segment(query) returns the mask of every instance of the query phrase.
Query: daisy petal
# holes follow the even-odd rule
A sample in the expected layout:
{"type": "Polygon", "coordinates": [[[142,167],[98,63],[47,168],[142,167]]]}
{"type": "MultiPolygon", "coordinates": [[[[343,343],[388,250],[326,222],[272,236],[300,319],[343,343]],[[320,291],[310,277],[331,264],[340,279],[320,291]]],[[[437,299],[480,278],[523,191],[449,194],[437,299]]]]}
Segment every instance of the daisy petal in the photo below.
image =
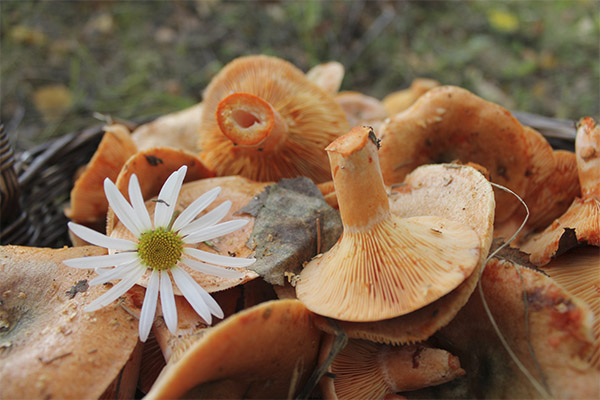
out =
{"type": "Polygon", "coordinates": [[[160,227],[167,227],[170,222],[172,216],[175,209],[177,199],[188,167],[184,165],[176,171],[170,175],[163,185],[158,196],[158,201],[155,208],[154,221],[155,228],[160,227]]]}
{"type": "Polygon", "coordinates": [[[118,250],[136,250],[136,243],[129,240],[124,239],[112,238],[84,226],[69,221],[68,226],[72,232],[82,239],[97,246],[118,250]]]}
{"type": "Polygon", "coordinates": [[[94,286],[94,285],[103,284],[112,280],[121,279],[128,274],[135,268],[140,268],[141,264],[135,259],[133,262],[125,264],[120,265],[116,267],[102,272],[96,277],[89,281],[89,285],[94,286]]]}
{"type": "Polygon", "coordinates": [[[222,266],[235,267],[246,267],[252,265],[257,259],[251,258],[233,257],[216,254],[194,248],[189,247],[185,247],[183,252],[193,257],[205,262],[222,266]]]}
{"type": "Polygon", "coordinates": [[[248,220],[242,219],[237,219],[224,222],[220,224],[215,225],[203,228],[183,238],[183,242],[187,244],[197,243],[208,240],[228,234],[235,231],[239,229],[248,223],[248,220]]]}
{"type": "Polygon", "coordinates": [[[206,323],[210,325],[212,321],[211,312],[210,308],[205,302],[201,293],[204,289],[199,285],[182,269],[178,267],[173,267],[171,271],[174,281],[186,299],[199,316],[203,318],[206,323]]]}
{"type": "Polygon", "coordinates": [[[134,211],[132,207],[115,185],[110,179],[106,178],[104,181],[104,190],[109,203],[116,215],[129,231],[133,233],[137,237],[139,237],[142,230],[142,224],[136,220],[134,211]]]}
{"type": "Polygon", "coordinates": [[[137,252],[122,252],[118,253],[105,255],[84,257],[65,260],[62,262],[67,266],[75,268],[86,268],[109,267],[131,262],[137,259],[137,252]]]}
{"type": "Polygon", "coordinates": [[[215,224],[225,217],[231,206],[231,201],[227,200],[212,210],[196,220],[184,227],[179,233],[182,235],[187,235],[205,227],[210,226],[215,224]]]}
{"type": "MultiPolygon", "coordinates": [[[[199,291],[201,296],[205,303],[209,308],[212,314],[216,316],[218,318],[222,319],[224,315],[222,310],[220,306],[219,305],[209,293],[199,285],[198,286],[201,290],[199,291]]],[[[193,280],[191,277],[189,278],[193,280]]]]}
{"type": "Polygon", "coordinates": [[[176,219],[172,228],[175,232],[184,227],[189,223],[201,212],[210,204],[214,201],[221,191],[221,187],[216,187],[205,193],[199,197],[186,208],[176,219]]]}
{"type": "Polygon", "coordinates": [[[150,277],[147,287],[140,315],[139,324],[139,334],[141,342],[145,342],[148,337],[154,318],[156,310],[157,301],[159,290],[160,273],[156,270],[153,270],[150,277]]]}
{"type": "Polygon", "coordinates": [[[189,267],[194,270],[202,273],[220,277],[230,279],[234,279],[241,278],[245,275],[238,271],[203,263],[192,259],[184,258],[183,257],[182,262],[189,267]]]}
{"type": "Polygon", "coordinates": [[[128,191],[132,206],[138,221],[143,232],[152,229],[152,223],[147,209],[144,202],[139,183],[137,176],[133,173],[131,177],[130,176],[128,191]]]}
{"type": "Polygon", "coordinates": [[[171,280],[167,271],[161,271],[160,276],[160,296],[164,320],[170,332],[175,335],[177,330],[178,322],[177,308],[176,307],[171,280]]]}
{"type": "Polygon", "coordinates": [[[120,282],[115,285],[108,291],[90,303],[85,309],[86,312],[92,312],[108,305],[126,293],[137,281],[144,273],[146,269],[140,268],[136,268],[126,275],[123,278],[120,282]]]}

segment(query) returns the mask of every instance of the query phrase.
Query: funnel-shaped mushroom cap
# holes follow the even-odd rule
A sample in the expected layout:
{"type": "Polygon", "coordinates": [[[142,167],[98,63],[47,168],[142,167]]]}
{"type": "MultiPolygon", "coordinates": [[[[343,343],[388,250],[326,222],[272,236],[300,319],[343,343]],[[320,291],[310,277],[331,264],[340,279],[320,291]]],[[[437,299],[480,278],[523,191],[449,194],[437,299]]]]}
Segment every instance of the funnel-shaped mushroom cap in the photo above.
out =
{"type": "Polygon", "coordinates": [[[91,224],[104,219],[108,209],[108,204],[103,189],[103,182],[106,177],[114,181],[125,163],[137,150],[136,146],[130,136],[128,129],[122,125],[111,125],[104,128],[105,133],[95,153],[83,172],[76,181],[70,195],[70,207],[65,210],[66,216],[76,222],[83,224],[91,224]]]}
{"type": "Polygon", "coordinates": [[[589,358],[590,362],[595,366],[600,369],[600,297],[598,291],[600,287],[600,248],[593,246],[588,246],[575,249],[564,255],[552,261],[542,269],[546,273],[570,293],[588,305],[592,311],[594,319],[593,323],[594,347],[589,358]]]}
{"type": "MultiPolygon", "coordinates": [[[[130,157],[119,171],[115,181],[116,186],[126,199],[130,201],[128,188],[130,179],[133,174],[137,176],[142,194],[143,200],[148,200],[158,194],[162,186],[169,176],[183,165],[187,165],[187,170],[185,182],[193,181],[206,178],[214,177],[215,174],[204,165],[197,156],[189,152],[183,150],[167,147],[157,147],[140,151],[130,157]]],[[[118,220],[110,208],[107,217],[107,223],[106,232],[110,235],[118,220]]]]}
{"type": "Polygon", "coordinates": [[[535,381],[537,386],[524,374],[511,358],[498,337],[486,313],[479,292],[472,296],[467,304],[450,324],[436,335],[441,342],[451,344],[450,351],[459,357],[462,366],[467,372],[465,378],[421,392],[419,396],[430,398],[586,398],[598,398],[600,394],[599,371],[583,359],[591,347],[591,310],[544,274],[529,268],[515,265],[511,262],[492,259],[486,266],[481,278],[482,289],[487,305],[508,345],[535,381]]]}
{"type": "Polygon", "coordinates": [[[314,83],[325,91],[332,94],[336,94],[339,90],[341,86],[345,72],[345,68],[341,63],[334,61],[328,62],[316,65],[309,70],[306,74],[307,79],[314,83]]]}
{"type": "Polygon", "coordinates": [[[380,101],[375,98],[356,91],[346,91],[338,93],[335,97],[336,102],[341,106],[345,113],[350,126],[365,125],[371,125],[376,132],[377,130],[376,126],[380,125],[387,116],[388,114],[380,101]]]}
{"type": "MultiPolygon", "coordinates": [[[[347,344],[334,359],[329,369],[330,374],[325,375],[321,380],[320,384],[324,398],[329,400],[358,399],[384,399],[386,395],[415,390],[448,382],[460,376],[465,374],[457,357],[444,350],[434,348],[424,344],[420,344],[401,346],[394,346],[382,345],[362,340],[349,340],[347,344]]],[[[333,336],[329,335],[323,341],[320,356],[321,361],[328,354],[333,336]]]]}
{"type": "Polygon", "coordinates": [[[594,197],[600,200],[600,128],[594,119],[588,117],[580,120],[577,127],[576,146],[577,163],[581,187],[582,197],[594,197]]]}
{"type": "Polygon", "coordinates": [[[216,398],[219,394],[225,398],[282,398],[293,397],[305,383],[316,364],[321,333],[312,324],[309,311],[298,300],[275,300],[263,303],[235,314],[208,331],[197,343],[192,346],[177,363],[168,365],[146,398],[149,399],[191,397],[216,398]]]}
{"type": "Polygon", "coordinates": [[[389,94],[383,98],[382,102],[389,115],[393,115],[403,111],[408,108],[421,96],[431,89],[440,85],[438,81],[426,78],[415,78],[411,83],[410,87],[406,89],[396,91],[389,94]]]}
{"type": "Polygon", "coordinates": [[[98,398],[116,377],[128,360],[138,341],[137,320],[125,310],[139,310],[143,294],[137,292],[119,302],[91,314],[85,312],[84,308],[107,289],[100,286],[88,287],[87,282],[93,276],[93,272],[74,269],[63,265],[62,261],[70,258],[105,254],[105,249],[91,246],[59,249],[43,249],[3,245],[0,249],[0,292],[2,296],[0,309],[0,398],[98,398]]]}
{"type": "MultiPolygon", "coordinates": [[[[426,340],[442,327],[450,322],[467,301],[476,286],[480,269],[484,265],[492,239],[494,213],[495,205],[493,192],[490,184],[480,172],[473,167],[449,164],[421,166],[408,175],[402,184],[392,189],[390,196],[390,209],[392,213],[405,218],[426,215],[431,215],[454,220],[470,226],[480,237],[482,248],[479,264],[469,278],[451,292],[440,299],[424,307],[409,314],[386,320],[373,322],[358,322],[336,321],[340,328],[351,338],[359,338],[382,343],[397,344],[415,343],[426,340]]],[[[315,317],[315,322],[319,328],[329,333],[333,333],[330,324],[322,318],[315,317]]]]}
{"type": "MultiPolygon", "coordinates": [[[[432,89],[418,99],[415,104],[405,111],[390,118],[380,128],[382,147],[380,153],[381,167],[385,184],[392,184],[401,182],[407,174],[419,165],[455,161],[478,163],[488,170],[493,182],[509,188],[521,197],[525,194],[528,181],[526,173],[529,162],[529,151],[522,125],[507,110],[496,104],[487,101],[460,87],[444,86],[432,89]]],[[[500,190],[496,190],[496,221],[501,222],[508,218],[520,204],[512,195],[500,190]]]]}
{"type": "Polygon", "coordinates": [[[200,124],[203,106],[201,102],[195,105],[180,111],[164,115],[152,121],[138,127],[132,132],[131,137],[137,146],[138,150],[144,150],[156,147],[171,147],[196,153],[198,129],[200,124]]]}
{"type": "Polygon", "coordinates": [[[265,56],[249,56],[236,59],[224,67],[213,79],[205,91],[203,115],[199,141],[202,160],[219,175],[241,175],[257,181],[274,181],[284,178],[306,176],[318,183],[330,179],[329,166],[324,148],[333,140],[348,130],[345,114],[335,101],[332,94],[326,92],[307,79],[301,71],[291,64],[278,58],[265,56]]]}
{"type": "Polygon", "coordinates": [[[382,179],[377,156],[378,146],[377,139],[369,127],[357,127],[328,146],[336,193],[344,229],[341,239],[326,253],[313,259],[301,272],[296,288],[298,297],[312,312],[346,321],[378,321],[409,313],[434,301],[453,290],[469,276],[480,261],[481,243],[477,234],[467,226],[444,218],[427,216],[403,219],[390,213],[387,194],[382,179]]]}

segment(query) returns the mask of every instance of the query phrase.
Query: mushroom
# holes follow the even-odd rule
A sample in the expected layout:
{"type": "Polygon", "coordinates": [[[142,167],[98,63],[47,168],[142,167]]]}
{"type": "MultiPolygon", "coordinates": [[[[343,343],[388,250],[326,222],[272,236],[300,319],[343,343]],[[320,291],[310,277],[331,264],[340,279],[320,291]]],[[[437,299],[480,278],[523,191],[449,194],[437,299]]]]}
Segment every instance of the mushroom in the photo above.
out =
{"type": "Polygon", "coordinates": [[[83,172],[76,180],[70,195],[70,207],[65,209],[65,215],[70,219],[78,223],[93,226],[103,222],[108,209],[108,204],[103,189],[103,182],[106,177],[115,180],[121,168],[125,163],[137,150],[136,146],[130,136],[129,130],[125,126],[116,124],[105,127],[105,132],[97,149],[83,172]]]}
{"type": "MultiPolygon", "coordinates": [[[[347,344],[334,359],[326,375],[319,382],[324,399],[383,399],[395,393],[415,390],[448,382],[465,374],[457,357],[444,350],[435,348],[425,344],[419,344],[400,346],[394,346],[382,345],[362,340],[349,340],[347,344]]],[[[324,338],[320,354],[321,364],[330,351],[333,336],[329,335],[324,338]]]]}
{"type": "Polygon", "coordinates": [[[390,93],[382,99],[382,104],[389,115],[394,115],[408,108],[421,96],[429,90],[440,85],[439,81],[427,78],[414,78],[409,88],[390,93]]]}
{"type": "Polygon", "coordinates": [[[318,86],[325,91],[334,95],[338,92],[341,86],[345,72],[345,67],[340,63],[335,61],[331,61],[313,66],[306,74],[306,78],[318,86]]]}
{"type": "MultiPolygon", "coordinates": [[[[340,328],[351,338],[365,339],[377,342],[395,344],[417,343],[426,340],[442,327],[449,323],[460,309],[466,303],[476,286],[480,270],[484,264],[492,241],[494,211],[495,207],[494,196],[491,185],[475,167],[450,164],[421,166],[408,175],[403,183],[392,187],[389,199],[391,212],[403,218],[426,215],[431,215],[451,219],[470,226],[479,236],[482,250],[479,263],[474,272],[457,288],[437,301],[411,313],[391,319],[373,322],[358,322],[336,321],[340,328]]],[[[315,315],[315,324],[325,332],[334,333],[327,319],[315,315]]]]}
{"type": "Polygon", "coordinates": [[[420,391],[415,395],[430,398],[597,398],[600,394],[599,371],[585,360],[591,345],[591,310],[581,301],[567,292],[552,279],[536,270],[522,266],[506,259],[494,258],[488,262],[481,278],[481,292],[473,296],[452,322],[442,329],[435,337],[440,343],[447,343],[449,351],[458,356],[466,373],[465,377],[446,384],[420,391]],[[527,375],[518,366],[501,341],[484,308],[482,295],[492,316],[508,347],[519,361],[527,375]]]}
{"type": "Polygon", "coordinates": [[[312,311],[318,314],[346,321],[377,321],[404,315],[429,304],[455,289],[473,272],[480,260],[481,242],[477,234],[468,226],[443,218],[430,216],[401,218],[391,213],[378,162],[378,141],[370,127],[357,127],[327,146],[344,231],[340,240],[328,251],[310,261],[300,273],[296,288],[297,297],[312,311]]]}
{"type": "Polygon", "coordinates": [[[91,276],[91,272],[69,268],[62,261],[75,257],[104,255],[104,249],[91,246],[72,248],[52,249],[12,246],[1,246],[0,251],[0,294],[0,398],[98,398],[119,375],[138,343],[137,322],[128,310],[138,311],[141,307],[142,289],[131,293],[120,301],[91,315],[84,312],[84,308],[107,289],[100,286],[88,287],[87,283],[91,276]]]}
{"type": "Polygon", "coordinates": [[[203,103],[199,103],[183,110],[161,116],[150,122],[139,126],[132,132],[131,137],[139,150],[144,150],[156,147],[170,147],[191,152],[197,152],[197,136],[202,114],[203,103]]]}
{"type": "Polygon", "coordinates": [[[547,264],[553,258],[558,256],[574,246],[585,243],[589,245],[600,246],[600,189],[600,181],[598,169],[600,162],[600,129],[592,118],[583,118],[578,124],[575,144],[577,168],[582,197],[575,198],[565,213],[555,220],[543,231],[530,237],[525,243],[520,246],[521,250],[530,254],[530,261],[536,265],[541,266],[547,264]]]}
{"type": "Polygon", "coordinates": [[[290,63],[278,58],[266,56],[248,56],[239,58],[226,65],[213,79],[204,92],[204,104],[199,143],[201,149],[200,156],[204,163],[219,176],[230,175],[240,175],[258,181],[276,181],[282,178],[306,176],[318,183],[329,179],[330,172],[324,147],[348,129],[344,112],[335,101],[332,94],[326,92],[307,79],[302,72],[290,63]]]}
{"type": "MultiPolygon", "coordinates": [[[[408,109],[386,120],[380,130],[382,147],[380,153],[381,168],[385,184],[389,185],[401,182],[407,174],[419,165],[455,161],[479,163],[489,171],[492,182],[507,187],[521,197],[525,194],[528,182],[526,172],[529,165],[529,152],[526,138],[522,126],[507,110],[496,104],[488,102],[464,89],[452,86],[442,86],[430,90],[422,96],[408,109]]],[[[496,189],[496,222],[501,222],[509,218],[520,204],[513,195],[496,189]]]]}
{"type": "Polygon", "coordinates": [[[282,398],[293,397],[306,382],[316,364],[321,334],[312,323],[309,311],[297,300],[273,300],[258,305],[233,315],[206,332],[201,339],[189,348],[177,363],[169,363],[147,396],[147,400],[166,398],[282,398]]]}
{"type": "Polygon", "coordinates": [[[600,274],[598,261],[600,260],[600,248],[592,246],[586,246],[572,250],[566,254],[552,261],[541,270],[546,273],[561,286],[589,306],[593,314],[593,324],[592,328],[594,337],[594,346],[588,359],[596,368],[600,369],[600,296],[598,296],[598,288],[600,288],[600,274]]]}
{"type": "Polygon", "coordinates": [[[356,91],[344,91],[339,93],[334,98],[344,111],[347,119],[350,126],[365,125],[373,126],[375,132],[377,132],[379,126],[387,116],[388,114],[380,101],[375,98],[356,91]]]}

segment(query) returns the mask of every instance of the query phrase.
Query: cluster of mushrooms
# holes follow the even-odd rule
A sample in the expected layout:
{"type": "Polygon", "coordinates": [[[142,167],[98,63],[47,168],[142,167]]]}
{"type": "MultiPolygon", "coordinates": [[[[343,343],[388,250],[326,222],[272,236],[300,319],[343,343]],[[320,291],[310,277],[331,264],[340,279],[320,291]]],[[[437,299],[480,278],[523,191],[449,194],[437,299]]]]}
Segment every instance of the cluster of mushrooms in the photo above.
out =
{"type": "Polygon", "coordinates": [[[158,315],[147,343],[138,341],[137,321],[145,291],[143,282],[110,305],[90,314],[82,309],[112,285],[87,286],[96,273],[65,267],[62,260],[107,253],[73,236],[73,247],[56,249],[3,246],[0,251],[0,398],[305,398],[350,399],[435,398],[599,398],[600,389],[600,128],[592,118],[582,118],[577,125],[575,152],[553,149],[540,133],[518,122],[510,112],[463,89],[424,79],[381,100],[357,92],[339,91],[345,70],[337,61],[318,65],[306,73],[276,57],[257,55],[234,59],[217,74],[205,90],[202,103],[130,130],[122,125],[109,125],[92,160],[78,175],[65,213],[71,220],[119,238],[124,228],[106,201],[102,183],[108,176],[126,198],[129,178],[136,173],[149,209],[167,177],[184,164],[189,169],[177,205],[181,210],[210,189],[222,187],[217,199],[232,202],[224,221],[242,215],[251,221],[240,230],[197,248],[224,255],[262,258],[279,243],[276,232],[259,248],[249,239],[260,217],[244,208],[278,181],[306,176],[318,191],[318,201],[340,213],[342,234],[330,245],[323,245],[321,220],[307,228],[313,253],[268,280],[261,271],[242,267],[243,278],[219,278],[192,271],[191,276],[219,302],[226,316],[209,326],[182,297],[176,296],[179,324],[174,336],[158,315]]]}

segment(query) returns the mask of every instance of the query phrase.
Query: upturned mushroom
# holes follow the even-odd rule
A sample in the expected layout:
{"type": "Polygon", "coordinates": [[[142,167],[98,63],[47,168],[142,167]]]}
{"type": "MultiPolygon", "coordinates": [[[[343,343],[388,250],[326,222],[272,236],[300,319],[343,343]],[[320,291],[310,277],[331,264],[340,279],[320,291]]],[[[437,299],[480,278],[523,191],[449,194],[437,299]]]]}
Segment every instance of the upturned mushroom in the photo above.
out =
{"type": "MultiPolygon", "coordinates": [[[[389,185],[401,182],[408,173],[421,165],[426,164],[459,161],[464,163],[474,162],[483,166],[489,171],[492,182],[507,187],[521,197],[525,194],[528,182],[527,171],[530,155],[526,137],[522,126],[509,111],[498,105],[484,100],[465,89],[453,86],[442,86],[430,90],[422,96],[408,109],[387,119],[380,129],[382,148],[380,152],[381,169],[385,183],[389,185]]],[[[509,218],[520,204],[512,195],[501,190],[495,190],[496,198],[495,222],[501,222],[509,218]]]]}
{"type": "MultiPolygon", "coordinates": [[[[481,241],[482,250],[479,263],[472,274],[454,290],[440,299],[409,314],[386,320],[371,322],[334,321],[350,338],[365,339],[376,342],[396,345],[420,342],[426,340],[442,327],[448,324],[467,301],[475,289],[480,271],[484,264],[492,241],[494,228],[493,224],[495,204],[493,191],[491,185],[476,167],[451,164],[439,164],[422,166],[411,172],[401,184],[392,186],[389,197],[391,212],[403,218],[426,215],[431,215],[454,220],[469,226],[477,233],[481,241]]],[[[324,331],[333,334],[334,332],[328,319],[315,315],[315,324],[324,331]]]]}
{"type": "MultiPolygon", "coordinates": [[[[383,345],[363,340],[349,340],[347,344],[334,359],[326,375],[320,381],[320,386],[324,399],[330,400],[357,399],[387,399],[387,396],[402,392],[411,391],[448,382],[465,374],[457,357],[442,349],[435,348],[426,344],[419,344],[400,346],[383,345]]],[[[320,363],[327,356],[331,347],[333,336],[329,335],[324,338],[320,353],[320,363]]]]}
{"type": "Polygon", "coordinates": [[[192,345],[176,363],[169,363],[146,397],[147,400],[169,398],[293,398],[304,385],[316,365],[321,334],[312,323],[309,310],[297,300],[275,300],[263,303],[233,315],[205,333],[202,338],[192,345]]]}
{"type": "Polygon", "coordinates": [[[353,127],[359,125],[370,125],[376,133],[379,126],[388,115],[382,104],[378,99],[356,91],[345,91],[338,93],[335,97],[336,101],[345,112],[349,125],[353,127]]]}
{"type": "Polygon", "coordinates": [[[119,375],[138,343],[137,322],[128,310],[138,311],[141,306],[140,291],[133,292],[116,303],[92,315],[84,312],[85,307],[107,290],[103,286],[88,287],[88,280],[94,276],[91,272],[73,269],[63,265],[63,260],[76,257],[105,255],[105,249],[90,246],[73,248],[54,249],[12,246],[1,246],[0,251],[0,290],[2,294],[0,305],[0,398],[6,399],[61,398],[99,398],[119,375]]]}
{"type": "Polygon", "coordinates": [[[204,93],[204,105],[199,136],[200,158],[219,175],[240,175],[258,181],[276,181],[282,178],[306,176],[317,182],[328,180],[330,176],[326,153],[322,150],[328,144],[349,129],[344,112],[335,101],[332,94],[325,91],[307,79],[303,73],[292,64],[279,58],[264,56],[247,56],[238,58],[227,65],[213,78],[204,93]]]}
{"type": "Polygon", "coordinates": [[[427,78],[414,78],[409,87],[409,88],[396,91],[385,96],[382,101],[384,107],[389,115],[394,115],[408,108],[421,96],[431,89],[440,85],[439,81],[427,78]]]}
{"type": "Polygon", "coordinates": [[[410,313],[433,302],[459,286],[473,271],[479,263],[482,249],[479,236],[466,225],[443,218],[430,216],[401,218],[391,213],[378,161],[378,141],[371,128],[357,127],[327,146],[344,231],[341,238],[328,252],[316,257],[306,265],[300,274],[296,287],[297,296],[312,312],[345,321],[379,321],[410,313]]]}

